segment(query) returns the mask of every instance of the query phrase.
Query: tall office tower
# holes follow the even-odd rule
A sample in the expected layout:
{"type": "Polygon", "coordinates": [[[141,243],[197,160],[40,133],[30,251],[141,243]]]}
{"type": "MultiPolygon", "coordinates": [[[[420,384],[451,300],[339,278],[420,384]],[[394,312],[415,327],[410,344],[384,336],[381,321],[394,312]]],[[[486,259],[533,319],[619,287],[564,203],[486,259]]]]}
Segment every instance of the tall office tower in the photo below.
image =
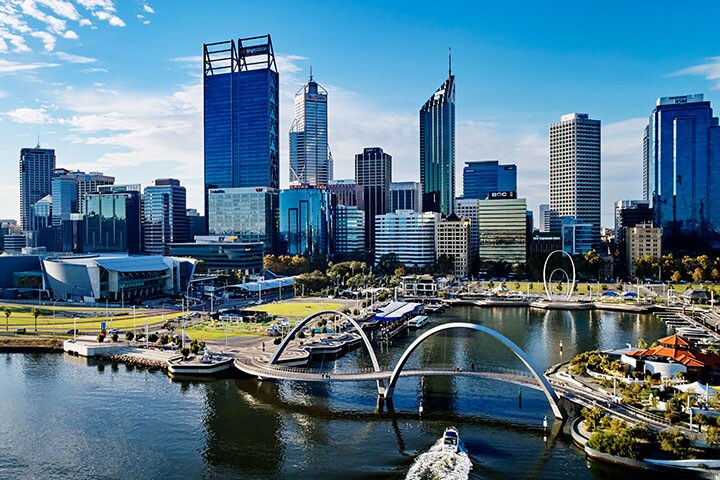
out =
{"type": "Polygon", "coordinates": [[[468,277],[470,272],[470,267],[472,255],[471,242],[470,236],[471,232],[471,219],[459,218],[456,214],[452,214],[447,217],[437,222],[435,232],[436,257],[446,255],[453,259],[453,275],[460,277],[468,277]]]}
{"type": "Polygon", "coordinates": [[[298,91],[295,97],[295,117],[289,133],[290,143],[290,182],[313,185],[327,185],[332,178],[332,174],[328,144],[327,107],[327,91],[316,83],[311,74],[309,82],[298,91]]]}
{"type": "Polygon", "coordinates": [[[549,204],[540,204],[538,208],[538,212],[539,230],[542,232],[549,232],[550,228],[549,221],[550,223],[549,209],[550,211],[549,204]]]}
{"type": "Polygon", "coordinates": [[[417,212],[422,212],[422,185],[418,182],[391,182],[390,189],[391,201],[390,212],[393,212],[397,210],[413,210],[417,212]]]}
{"type": "Polygon", "coordinates": [[[237,236],[236,241],[247,243],[261,242],[266,255],[274,252],[277,239],[278,209],[279,193],[277,189],[262,187],[254,188],[239,188],[213,189],[208,192],[208,235],[237,236]]]}
{"type": "Polygon", "coordinates": [[[562,217],[570,217],[583,223],[592,224],[595,231],[596,242],[599,242],[601,223],[601,121],[588,118],[587,114],[572,113],[561,117],[560,123],[550,124],[550,197],[551,231],[560,231],[562,217]]]}
{"type": "Polygon", "coordinates": [[[107,185],[98,187],[98,193],[88,193],[85,198],[84,205],[85,216],[82,228],[83,248],[84,252],[127,252],[131,254],[138,254],[142,251],[141,222],[141,194],[137,185],[107,185]]]}
{"type": "Polygon", "coordinates": [[[433,211],[448,215],[454,209],[455,192],[455,78],[449,69],[447,79],[421,108],[419,114],[420,158],[420,176],[423,192],[423,211],[433,211]]]}
{"type": "Polygon", "coordinates": [[[292,255],[326,255],[330,253],[332,230],[331,194],[327,190],[310,187],[282,190],[279,195],[279,248],[282,252],[292,255]]]}
{"type": "Polygon", "coordinates": [[[483,161],[471,161],[467,162],[463,170],[463,197],[467,198],[486,199],[491,192],[517,192],[517,168],[515,164],[502,165],[496,160],[485,160],[483,161]]]}
{"type": "Polygon", "coordinates": [[[362,206],[363,202],[363,187],[356,184],[355,180],[350,179],[332,180],[326,189],[332,193],[334,198],[333,202],[335,205],[352,206],[362,206]]]}
{"type": "Polygon", "coordinates": [[[204,67],[204,176],[207,216],[207,190],[214,188],[260,187],[279,188],[279,78],[270,35],[249,38],[208,44],[203,45],[204,67]]]}
{"type": "Polygon", "coordinates": [[[169,244],[189,241],[189,224],[186,209],[186,190],[177,179],[156,179],[152,185],[145,188],[143,199],[143,229],[144,251],[149,254],[167,255],[169,251],[169,244]]]}
{"type": "Polygon", "coordinates": [[[22,229],[29,232],[31,225],[31,210],[33,205],[39,200],[47,195],[51,194],[51,188],[52,174],[55,167],[56,158],[54,149],[42,149],[39,143],[35,148],[25,148],[21,149],[19,163],[20,195],[20,218],[22,229]]]}
{"type": "Polygon", "coordinates": [[[647,146],[643,169],[648,171],[643,188],[653,210],[655,227],[662,227],[664,250],[673,252],[702,253],[720,246],[720,154],[720,127],[709,102],[703,100],[702,94],[674,97],[660,97],[650,117],[646,140],[647,146]]]}
{"type": "Polygon", "coordinates": [[[378,147],[365,148],[362,154],[355,154],[355,175],[357,184],[363,188],[363,203],[357,206],[365,212],[365,243],[368,250],[374,249],[375,241],[375,216],[390,212],[390,186],[392,179],[392,156],[383,152],[382,148],[378,147]]]}

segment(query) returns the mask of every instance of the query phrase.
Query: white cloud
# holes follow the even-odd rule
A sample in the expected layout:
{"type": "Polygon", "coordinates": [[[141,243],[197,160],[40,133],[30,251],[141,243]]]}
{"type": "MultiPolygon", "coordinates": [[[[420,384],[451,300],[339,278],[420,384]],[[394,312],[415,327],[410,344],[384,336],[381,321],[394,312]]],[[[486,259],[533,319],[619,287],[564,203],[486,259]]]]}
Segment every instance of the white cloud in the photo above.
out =
{"type": "Polygon", "coordinates": [[[61,60],[71,63],[82,64],[93,63],[97,61],[97,59],[89,57],[71,54],[64,52],[56,52],[56,56],[61,60]]]}
{"type": "MultiPolygon", "coordinates": [[[[9,41],[13,48],[14,52],[19,53],[26,53],[32,50],[26,45],[25,40],[22,36],[13,34],[4,29],[0,28],[0,38],[9,41]]],[[[4,41],[5,46],[7,47],[4,41]]]]}
{"type": "Polygon", "coordinates": [[[76,32],[75,32],[71,30],[66,30],[68,31],[64,32],[63,37],[66,39],[76,40],[80,38],[79,37],[76,32]]]}
{"type": "Polygon", "coordinates": [[[144,11],[148,13],[153,14],[155,13],[154,9],[149,5],[148,4],[144,4],[143,7],[144,11]]]}
{"type": "Polygon", "coordinates": [[[199,65],[202,63],[203,59],[204,58],[200,55],[193,55],[189,56],[184,56],[172,58],[171,61],[175,62],[186,63],[191,63],[199,65]]]}
{"type": "Polygon", "coordinates": [[[106,73],[109,71],[108,70],[104,68],[100,68],[94,67],[92,68],[87,68],[82,70],[83,73],[106,73]]]}
{"type": "Polygon", "coordinates": [[[99,19],[99,20],[106,21],[112,26],[121,27],[125,27],[125,22],[121,19],[115,15],[106,11],[93,11],[92,15],[99,19]]]}
{"type": "Polygon", "coordinates": [[[33,37],[40,39],[43,43],[44,49],[49,52],[54,50],[56,42],[55,36],[47,32],[41,31],[35,31],[30,34],[33,37]]]}
{"type": "Polygon", "coordinates": [[[31,108],[19,108],[5,113],[14,123],[29,124],[41,124],[52,123],[53,121],[52,117],[47,112],[45,107],[35,109],[31,108]]]}
{"type": "Polygon", "coordinates": [[[0,59],[0,74],[10,74],[22,71],[33,70],[42,68],[55,67],[59,66],[59,64],[53,63],[25,63],[27,64],[0,59]]]}
{"type": "Polygon", "coordinates": [[[150,20],[146,19],[146,17],[145,16],[141,14],[137,14],[136,17],[137,19],[143,23],[143,24],[148,25],[151,23],[150,20]]]}
{"type": "Polygon", "coordinates": [[[72,20],[77,20],[81,17],[72,2],[61,0],[36,0],[37,3],[44,5],[52,9],[54,13],[62,17],[72,20]]]}
{"type": "Polygon", "coordinates": [[[87,9],[92,10],[100,8],[101,9],[111,11],[115,11],[114,1],[110,0],[77,0],[78,3],[87,9]]]}
{"type": "Polygon", "coordinates": [[[87,19],[84,18],[79,21],[79,25],[82,26],[92,26],[92,22],[88,19],[87,19]]]}
{"type": "Polygon", "coordinates": [[[671,75],[696,75],[703,76],[704,78],[713,82],[713,89],[720,89],[720,56],[710,57],[706,63],[693,66],[675,72],[671,75]]]}
{"type": "Polygon", "coordinates": [[[46,24],[49,31],[58,34],[62,34],[66,28],[66,21],[63,20],[48,14],[38,9],[36,3],[32,0],[21,0],[20,4],[22,11],[22,13],[41,22],[46,24]]]}

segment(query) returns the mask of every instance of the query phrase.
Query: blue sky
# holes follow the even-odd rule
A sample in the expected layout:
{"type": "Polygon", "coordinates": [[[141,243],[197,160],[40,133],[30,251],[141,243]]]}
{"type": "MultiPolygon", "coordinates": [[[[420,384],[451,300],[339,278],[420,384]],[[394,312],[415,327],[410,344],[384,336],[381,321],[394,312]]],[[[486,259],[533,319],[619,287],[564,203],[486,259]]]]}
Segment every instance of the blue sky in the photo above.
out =
{"type": "Polygon", "coordinates": [[[154,178],[174,176],[188,188],[188,207],[202,208],[202,108],[201,59],[202,43],[271,33],[281,73],[281,182],[288,184],[288,138],[294,94],[303,83],[312,64],[316,80],[329,90],[329,143],[335,159],[335,178],[353,178],[353,155],[368,146],[381,146],[394,157],[394,180],[418,180],[418,109],[447,76],[447,48],[452,47],[456,84],[458,192],[464,160],[493,159],[518,165],[518,190],[533,211],[548,198],[548,125],[569,111],[587,113],[603,122],[603,224],[612,225],[612,202],[622,198],[639,198],[641,191],[642,130],[658,96],[702,93],[720,109],[720,49],[716,40],[720,3],[708,1],[679,9],[676,2],[453,2],[323,2],[120,0],[0,0],[0,156],[6,174],[0,180],[0,218],[18,218],[18,159],[20,147],[34,146],[39,133],[42,145],[56,149],[59,166],[106,172],[121,182],[149,184],[154,178]]]}

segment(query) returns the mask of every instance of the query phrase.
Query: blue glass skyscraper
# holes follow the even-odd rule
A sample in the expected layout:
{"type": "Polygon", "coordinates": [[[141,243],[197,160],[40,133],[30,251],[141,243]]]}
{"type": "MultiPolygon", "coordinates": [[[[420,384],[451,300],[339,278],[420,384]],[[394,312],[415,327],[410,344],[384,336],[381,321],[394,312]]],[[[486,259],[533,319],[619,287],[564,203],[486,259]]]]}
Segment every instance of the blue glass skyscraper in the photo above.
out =
{"type": "Polygon", "coordinates": [[[293,188],[281,191],[279,198],[279,207],[280,211],[279,220],[279,226],[281,250],[291,255],[309,255],[318,254],[325,255],[330,253],[331,221],[331,194],[327,189],[305,188],[293,188]]]}
{"type": "Polygon", "coordinates": [[[497,160],[487,160],[485,161],[474,161],[466,162],[463,172],[463,198],[486,199],[491,192],[517,192],[517,168],[515,164],[504,165],[500,165],[497,160]]]}
{"type": "Polygon", "coordinates": [[[279,188],[279,79],[270,35],[261,36],[223,42],[204,44],[204,172],[206,201],[208,188],[261,187],[279,188]]]}
{"type": "Polygon", "coordinates": [[[644,143],[644,191],[653,209],[655,225],[663,228],[663,249],[669,251],[701,252],[720,247],[720,155],[720,127],[709,102],[703,100],[702,94],[674,97],[660,97],[651,115],[644,143]]]}
{"type": "Polygon", "coordinates": [[[452,213],[454,208],[455,188],[455,92],[454,77],[449,69],[449,77],[443,84],[421,108],[419,114],[420,146],[420,174],[423,191],[423,211],[439,212],[446,215],[452,213]]]}

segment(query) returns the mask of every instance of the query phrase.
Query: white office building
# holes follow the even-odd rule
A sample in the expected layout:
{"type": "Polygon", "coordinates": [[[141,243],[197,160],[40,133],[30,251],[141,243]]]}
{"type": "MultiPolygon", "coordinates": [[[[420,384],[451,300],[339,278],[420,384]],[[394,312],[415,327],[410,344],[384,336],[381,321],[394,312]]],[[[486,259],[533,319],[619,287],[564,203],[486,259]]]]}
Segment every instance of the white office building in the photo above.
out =
{"type": "Polygon", "coordinates": [[[588,114],[572,113],[561,117],[560,123],[550,124],[550,196],[549,213],[551,217],[551,231],[560,231],[562,217],[571,217],[583,223],[593,224],[598,240],[601,226],[601,121],[588,118],[588,114]]]}
{"type": "Polygon", "coordinates": [[[435,227],[440,218],[440,214],[435,212],[426,212],[420,213],[410,210],[399,210],[393,213],[375,216],[375,258],[376,264],[383,255],[393,253],[397,255],[398,261],[407,267],[423,267],[435,261],[435,227]]]}

